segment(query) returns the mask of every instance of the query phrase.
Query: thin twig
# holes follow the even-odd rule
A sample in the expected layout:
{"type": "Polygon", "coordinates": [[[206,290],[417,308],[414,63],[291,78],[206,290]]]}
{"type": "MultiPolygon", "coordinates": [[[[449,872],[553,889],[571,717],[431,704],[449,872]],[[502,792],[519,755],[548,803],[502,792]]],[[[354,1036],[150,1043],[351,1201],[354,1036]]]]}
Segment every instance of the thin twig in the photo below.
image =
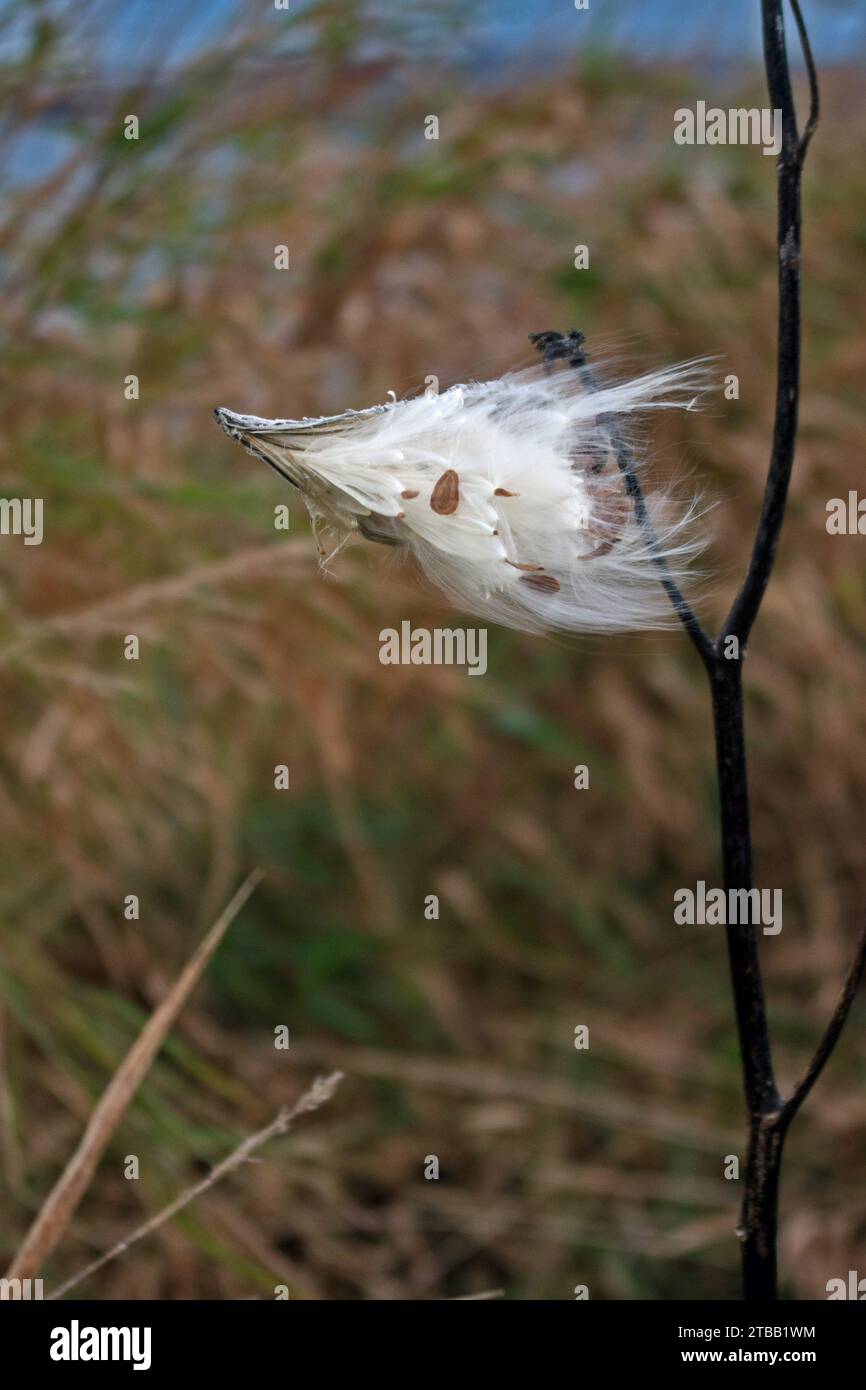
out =
{"type": "Polygon", "coordinates": [[[866,927],[860,937],[857,952],[848,973],[832,1016],[808,1067],[783,1106],[784,1123],[789,1123],[811,1090],[824,1068],[836,1044],[844,1026],[866,969],[866,927]]]}
{"type": "Polygon", "coordinates": [[[808,78],[810,93],[810,112],[799,143],[800,164],[803,163],[808,145],[817,126],[820,114],[820,101],[817,74],[809,38],[798,0],[789,0],[799,37],[808,78]]]}
{"type": "MultiPolygon", "coordinates": [[[[746,576],[723,627],[723,636],[736,635],[742,648],[746,645],[772,571],[785,511],[795,449],[798,418],[800,355],[800,258],[801,224],[800,191],[805,145],[799,138],[786,46],[782,0],[762,0],[765,70],[772,109],[782,111],[781,151],[777,166],[778,339],[776,397],[771,458],[759,521],[746,576]]],[[[817,121],[818,104],[814,95],[809,137],[817,121]]],[[[801,37],[806,33],[801,14],[794,9],[801,37]]],[[[810,80],[817,95],[817,84],[813,67],[810,80]]]]}
{"type": "Polygon", "coordinates": [[[97,1165],[128,1106],[155,1058],[166,1036],[228,929],[263,877],[262,870],[255,869],[246,879],[200,943],[164,999],[150,1017],[112,1078],[93,1112],[78,1147],[42,1206],[7,1272],[7,1277],[23,1279],[36,1276],[59,1242],[89,1185],[97,1165]]]}
{"type": "MultiPolygon", "coordinates": [[[[742,690],[742,658],[772,572],[785,513],[796,444],[800,382],[800,337],[801,182],[804,159],[819,118],[820,98],[813,54],[798,0],[789,0],[804,56],[810,91],[810,113],[799,136],[786,47],[782,0],[761,0],[766,78],[772,108],[782,113],[782,142],[777,168],[778,331],[776,396],[771,454],[761,511],[744,580],[715,642],[706,634],[659,557],[660,578],[673,607],[702,658],[710,681],[716,748],[725,890],[752,889],[752,857],[742,690]],[[736,650],[729,659],[727,638],[737,637],[736,650]]],[[[777,1295],[776,1256],[777,1205],[783,1143],[788,1126],[824,1068],[841,1033],[866,966],[865,931],[833,1016],[803,1077],[788,1100],[781,1099],[776,1086],[754,922],[733,921],[727,924],[727,945],[749,1123],[749,1140],[740,1228],[745,1298],[774,1299],[777,1295]]],[[[592,390],[596,379],[587,365],[580,333],[552,334],[530,335],[546,360],[567,359],[592,390]]],[[[611,438],[638,520],[655,552],[655,536],[629,450],[615,422],[607,422],[611,438]]]]}
{"type": "Polygon", "coordinates": [[[221,560],[201,565],[169,577],[145,583],[109,596],[84,608],[47,617],[32,627],[27,636],[11,643],[0,651],[0,664],[14,661],[50,636],[86,634],[94,635],[127,621],[137,613],[187,598],[194,589],[247,577],[260,569],[283,564],[290,560],[304,562],[308,547],[291,541],[279,544],[258,545],[236,552],[221,560]]]}
{"type": "MultiPolygon", "coordinates": [[[[762,505],[746,575],[716,642],[717,660],[710,676],[718,769],[725,888],[750,890],[752,883],[752,857],[742,689],[742,660],[773,569],[786,507],[796,445],[800,383],[800,344],[801,177],[808,139],[800,140],[789,70],[782,0],[761,0],[765,71],[771,107],[781,112],[781,148],[777,166],[777,213],[778,307],[776,392],[771,452],[762,505]],[[727,662],[723,654],[730,636],[737,638],[737,658],[727,662]]],[[[727,923],[727,943],[749,1121],[749,1136],[738,1237],[741,1243],[744,1298],[751,1301],[772,1301],[778,1297],[777,1272],[778,1198],[784,1140],[789,1122],[775,1080],[755,923],[727,923]]],[[[813,105],[807,134],[811,137],[818,114],[817,81],[803,21],[795,2],[794,13],[810,72],[813,105]]]]}
{"type": "Polygon", "coordinates": [[[287,1132],[294,1120],[301,1115],[318,1109],[330,1100],[343,1077],[343,1073],[336,1071],[327,1076],[318,1078],[307,1092],[290,1108],[283,1108],[271,1123],[247,1138],[211,1170],[210,1174],[182,1193],[163,1209],[94,1261],[67,1280],[49,1296],[49,1301],[62,1298],[66,1293],[170,1220],[197,1198],[251,1158],[254,1153],[272,1139],[287,1132]]]}
{"type": "MultiPolygon", "coordinates": [[[[606,430],[628,493],[633,503],[636,518],[647,540],[663,586],[674,610],[705,663],[713,656],[713,645],[674,579],[653,527],[631,451],[615,419],[604,415],[599,422],[606,430]]],[[[574,368],[589,392],[597,393],[599,384],[587,360],[583,345],[585,336],[574,328],[567,335],[552,331],[529,334],[530,339],[548,365],[557,360],[567,360],[570,367],[574,368]]]]}

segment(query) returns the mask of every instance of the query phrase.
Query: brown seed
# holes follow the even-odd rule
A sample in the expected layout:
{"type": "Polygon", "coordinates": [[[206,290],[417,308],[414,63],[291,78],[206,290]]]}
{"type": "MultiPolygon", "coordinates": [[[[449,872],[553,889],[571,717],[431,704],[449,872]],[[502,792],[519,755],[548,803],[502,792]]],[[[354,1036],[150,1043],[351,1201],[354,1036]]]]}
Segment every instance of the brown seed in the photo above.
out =
{"type": "Polygon", "coordinates": [[[596,488],[591,494],[593,506],[593,517],[591,523],[586,529],[589,535],[596,539],[607,541],[612,544],[620,539],[620,535],[633,509],[633,501],[621,487],[613,488],[596,488]]]}
{"type": "Polygon", "coordinates": [[[418,497],[419,493],[417,490],[410,490],[406,489],[401,494],[402,498],[407,499],[413,499],[418,497]]]}
{"type": "Polygon", "coordinates": [[[543,571],[544,567],[536,564],[516,562],[510,560],[506,560],[507,563],[513,567],[523,571],[534,572],[543,571]]]}
{"type": "Polygon", "coordinates": [[[610,552],[616,542],[612,541],[608,541],[596,547],[593,551],[577,557],[580,561],[589,560],[600,557],[610,552]]]}
{"type": "Polygon", "coordinates": [[[432,510],[441,515],[450,515],[457,511],[459,503],[459,475],[454,469],[448,469],[443,473],[434,486],[431,496],[430,503],[432,510]]]}
{"type": "Polygon", "coordinates": [[[559,591],[561,587],[557,579],[550,575],[544,574],[530,574],[521,576],[521,581],[527,584],[538,591],[548,593],[554,593],[559,591]]]}
{"type": "Polygon", "coordinates": [[[512,492],[498,486],[494,491],[494,496],[507,497],[515,497],[520,495],[512,492]]]}

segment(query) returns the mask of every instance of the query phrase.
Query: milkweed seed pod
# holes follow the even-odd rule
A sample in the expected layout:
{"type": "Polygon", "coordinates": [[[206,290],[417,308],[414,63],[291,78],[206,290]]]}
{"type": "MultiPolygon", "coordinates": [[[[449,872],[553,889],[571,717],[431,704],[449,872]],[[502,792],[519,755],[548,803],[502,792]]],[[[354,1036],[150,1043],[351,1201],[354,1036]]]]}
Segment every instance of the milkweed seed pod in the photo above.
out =
{"type": "Polygon", "coordinates": [[[675,618],[658,581],[660,562],[678,583],[697,547],[693,534],[694,503],[675,502],[664,490],[646,492],[646,517],[639,516],[617,453],[629,438],[629,470],[643,482],[641,453],[631,428],[634,418],[650,410],[691,407],[704,379],[701,363],[690,363],[591,391],[579,372],[533,368],[494,380],[317,419],[264,419],[217,408],[215,418],[226,432],[300,491],[316,528],[331,528],[339,539],[354,531],[373,541],[403,547],[454,605],[469,613],[519,629],[599,632],[668,626],[675,618]]]}

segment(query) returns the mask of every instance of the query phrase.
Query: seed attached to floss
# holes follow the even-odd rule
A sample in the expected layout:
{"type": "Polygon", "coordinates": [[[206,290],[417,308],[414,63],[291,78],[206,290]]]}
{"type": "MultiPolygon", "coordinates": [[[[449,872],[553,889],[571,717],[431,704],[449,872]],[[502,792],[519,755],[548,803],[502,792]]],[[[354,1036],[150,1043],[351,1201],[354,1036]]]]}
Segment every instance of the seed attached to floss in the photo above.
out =
{"type": "Polygon", "coordinates": [[[521,576],[521,581],[539,592],[550,593],[559,592],[561,587],[557,579],[550,575],[542,574],[525,574],[521,576]]]}
{"type": "MultiPolygon", "coordinates": [[[[667,626],[677,620],[658,581],[661,560],[678,583],[700,542],[691,529],[691,510],[660,491],[645,490],[646,515],[655,533],[652,543],[618,467],[611,439],[614,426],[646,408],[681,408],[703,384],[701,364],[686,364],[589,391],[579,372],[548,373],[541,368],[450,389],[431,399],[425,395],[316,419],[264,419],[219,408],[215,418],[228,434],[300,491],[317,527],[328,528],[338,543],[354,531],[373,542],[399,546],[461,610],[527,631],[606,632],[667,626]]],[[[637,455],[633,468],[642,472],[644,460],[637,455]]]]}
{"type": "Polygon", "coordinates": [[[441,476],[436,483],[431,494],[430,505],[433,511],[440,515],[450,515],[457,511],[459,503],[459,475],[454,469],[448,469],[441,476]]]}

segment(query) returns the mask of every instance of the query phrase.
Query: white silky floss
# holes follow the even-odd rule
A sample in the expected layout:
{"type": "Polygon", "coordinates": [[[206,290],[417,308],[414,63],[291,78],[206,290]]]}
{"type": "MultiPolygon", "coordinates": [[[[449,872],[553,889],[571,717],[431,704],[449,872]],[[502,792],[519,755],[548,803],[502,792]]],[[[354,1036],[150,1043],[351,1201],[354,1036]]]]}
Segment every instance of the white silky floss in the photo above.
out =
{"type": "MultiPolygon", "coordinates": [[[[497,379],[320,419],[264,419],[219,408],[214,415],[227,433],[300,490],[317,530],[327,526],[341,538],[354,531],[376,541],[404,547],[457,608],[520,630],[598,633],[670,626],[676,620],[658,579],[661,560],[678,583],[698,546],[693,535],[694,502],[678,503],[662,490],[647,494],[646,507],[653,534],[638,519],[617,460],[612,428],[628,436],[631,418],[649,410],[692,407],[705,379],[702,363],[692,362],[589,391],[577,371],[534,368],[497,379]]],[[[630,439],[630,466],[642,481],[643,467],[639,451],[630,439]]]]}

